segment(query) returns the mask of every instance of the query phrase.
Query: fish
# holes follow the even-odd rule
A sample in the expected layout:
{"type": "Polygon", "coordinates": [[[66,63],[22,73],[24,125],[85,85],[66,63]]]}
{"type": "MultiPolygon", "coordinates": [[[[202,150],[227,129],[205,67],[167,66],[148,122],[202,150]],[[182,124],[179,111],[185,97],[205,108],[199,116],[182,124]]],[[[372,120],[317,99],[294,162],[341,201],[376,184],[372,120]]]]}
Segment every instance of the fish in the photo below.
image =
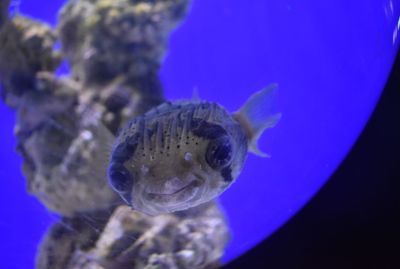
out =
{"type": "Polygon", "coordinates": [[[281,113],[276,113],[274,107],[277,85],[273,84],[252,95],[238,111],[231,113],[218,103],[201,100],[184,100],[172,102],[167,101],[130,121],[118,134],[114,141],[109,159],[107,176],[109,185],[122,199],[135,210],[152,216],[184,210],[207,202],[217,197],[227,189],[239,177],[249,151],[264,158],[269,156],[260,150],[257,143],[264,130],[274,127],[281,118],[281,113]]]}

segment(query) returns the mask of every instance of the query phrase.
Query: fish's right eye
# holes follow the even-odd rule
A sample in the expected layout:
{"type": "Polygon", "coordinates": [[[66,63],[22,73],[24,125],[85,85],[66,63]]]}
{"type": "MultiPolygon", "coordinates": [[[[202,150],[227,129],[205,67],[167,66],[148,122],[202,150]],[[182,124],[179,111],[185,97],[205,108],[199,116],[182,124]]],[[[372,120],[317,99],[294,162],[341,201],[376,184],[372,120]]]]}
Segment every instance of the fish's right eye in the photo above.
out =
{"type": "Polygon", "coordinates": [[[231,163],[233,156],[232,148],[232,144],[228,136],[222,136],[210,142],[207,148],[206,155],[206,160],[210,167],[214,169],[220,169],[225,167],[231,163]]]}
{"type": "Polygon", "coordinates": [[[133,187],[133,177],[132,175],[123,164],[117,163],[111,163],[108,170],[108,177],[110,186],[117,192],[120,193],[126,193],[131,192],[131,191],[133,187]]]}

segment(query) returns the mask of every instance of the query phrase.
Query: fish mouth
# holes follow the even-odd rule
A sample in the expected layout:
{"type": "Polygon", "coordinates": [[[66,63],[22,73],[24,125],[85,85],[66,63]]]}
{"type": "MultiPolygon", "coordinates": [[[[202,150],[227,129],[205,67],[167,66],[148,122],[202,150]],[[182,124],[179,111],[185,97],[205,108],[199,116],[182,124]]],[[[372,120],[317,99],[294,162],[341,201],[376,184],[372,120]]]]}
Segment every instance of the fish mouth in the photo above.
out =
{"type": "Polygon", "coordinates": [[[187,202],[193,198],[197,192],[199,188],[199,183],[196,181],[192,181],[174,190],[156,191],[158,192],[150,191],[146,191],[145,194],[146,200],[150,201],[153,203],[165,205],[172,205],[170,206],[176,205],[187,202]]]}

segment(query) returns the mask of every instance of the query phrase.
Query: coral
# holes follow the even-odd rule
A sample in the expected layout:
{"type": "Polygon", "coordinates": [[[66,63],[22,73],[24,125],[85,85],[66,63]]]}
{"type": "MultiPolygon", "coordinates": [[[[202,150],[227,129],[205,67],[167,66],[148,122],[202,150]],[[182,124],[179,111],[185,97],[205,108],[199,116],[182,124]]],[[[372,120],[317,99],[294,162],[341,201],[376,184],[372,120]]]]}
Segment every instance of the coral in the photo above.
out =
{"type": "Polygon", "coordinates": [[[42,202],[49,210],[58,213],[62,219],[50,228],[39,249],[37,264],[38,268],[140,268],[215,268],[226,244],[228,233],[224,218],[216,204],[212,203],[183,212],[154,217],[145,216],[126,207],[109,186],[106,179],[107,145],[103,145],[105,135],[104,126],[114,134],[129,120],[164,101],[162,87],[158,77],[158,71],[165,53],[169,34],[186,15],[189,4],[189,0],[69,0],[61,10],[58,24],[55,29],[44,23],[18,14],[12,17],[8,16],[8,1],[0,2],[0,78],[2,85],[1,95],[6,104],[15,109],[17,117],[14,131],[18,142],[17,150],[23,157],[23,172],[27,181],[28,191],[42,202]],[[61,77],[56,75],[56,70],[64,59],[71,66],[71,74],[61,77]],[[55,50],[59,41],[61,45],[61,51],[55,50]]]}

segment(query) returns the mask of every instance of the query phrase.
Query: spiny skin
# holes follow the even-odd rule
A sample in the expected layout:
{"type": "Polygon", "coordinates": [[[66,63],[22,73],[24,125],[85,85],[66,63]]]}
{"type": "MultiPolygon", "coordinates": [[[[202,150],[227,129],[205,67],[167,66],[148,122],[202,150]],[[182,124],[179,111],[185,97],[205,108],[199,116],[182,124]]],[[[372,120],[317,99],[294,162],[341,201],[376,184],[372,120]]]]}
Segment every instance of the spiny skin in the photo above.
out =
{"type": "Polygon", "coordinates": [[[167,102],[153,109],[129,123],[117,138],[111,155],[108,173],[110,185],[128,203],[136,210],[152,215],[186,209],[208,201],[214,198],[226,189],[240,173],[247,153],[247,139],[241,126],[225,109],[214,103],[181,101],[174,104],[167,102]]]}

